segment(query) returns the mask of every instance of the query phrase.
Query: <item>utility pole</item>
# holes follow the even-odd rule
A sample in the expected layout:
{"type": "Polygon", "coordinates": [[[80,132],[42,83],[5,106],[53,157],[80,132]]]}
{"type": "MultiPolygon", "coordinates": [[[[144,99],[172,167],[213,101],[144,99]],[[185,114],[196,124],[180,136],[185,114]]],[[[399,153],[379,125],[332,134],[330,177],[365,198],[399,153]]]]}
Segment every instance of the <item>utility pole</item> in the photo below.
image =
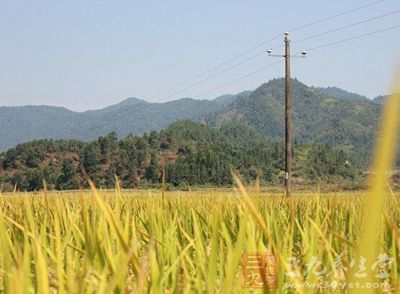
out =
{"type": "MultiPolygon", "coordinates": [[[[291,164],[292,160],[291,143],[291,120],[292,98],[292,88],[291,84],[290,63],[291,56],[290,51],[290,44],[289,33],[285,33],[284,43],[285,43],[285,55],[271,55],[272,50],[267,50],[269,56],[274,57],[281,57],[285,58],[285,193],[286,197],[291,197],[291,164]]],[[[296,58],[300,57],[303,58],[306,56],[306,52],[303,51],[300,56],[292,56],[296,58]]]]}
{"type": "Polygon", "coordinates": [[[289,197],[291,196],[291,156],[292,158],[291,149],[291,110],[292,104],[291,87],[290,64],[290,41],[286,32],[284,41],[285,43],[285,180],[286,196],[289,197]]]}

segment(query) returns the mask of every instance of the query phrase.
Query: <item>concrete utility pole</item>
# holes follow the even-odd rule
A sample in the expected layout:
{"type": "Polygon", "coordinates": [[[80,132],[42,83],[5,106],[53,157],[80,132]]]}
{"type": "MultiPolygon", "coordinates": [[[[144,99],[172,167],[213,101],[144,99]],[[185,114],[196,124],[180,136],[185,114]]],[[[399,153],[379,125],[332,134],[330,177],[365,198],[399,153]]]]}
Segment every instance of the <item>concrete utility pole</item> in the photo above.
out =
{"type": "MultiPolygon", "coordinates": [[[[276,57],[285,57],[285,192],[287,197],[291,197],[291,163],[292,159],[291,146],[291,119],[292,97],[291,77],[290,70],[290,61],[291,57],[290,50],[290,44],[289,33],[285,33],[284,43],[285,43],[285,55],[271,55],[272,50],[267,50],[269,56],[276,57]]],[[[306,52],[303,51],[300,56],[292,56],[296,58],[300,57],[304,58],[306,56],[306,52]]]]}

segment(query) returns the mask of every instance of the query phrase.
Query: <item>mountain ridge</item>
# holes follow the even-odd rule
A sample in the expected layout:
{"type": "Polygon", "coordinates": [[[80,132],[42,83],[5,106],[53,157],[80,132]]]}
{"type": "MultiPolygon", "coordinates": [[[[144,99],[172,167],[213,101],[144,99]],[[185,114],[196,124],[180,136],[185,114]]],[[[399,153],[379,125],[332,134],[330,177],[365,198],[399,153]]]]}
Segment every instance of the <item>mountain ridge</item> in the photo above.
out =
{"type": "Polygon", "coordinates": [[[178,120],[187,119],[198,121],[204,120],[208,114],[217,111],[234,100],[237,95],[211,100],[198,100],[191,98],[183,98],[162,103],[153,103],[134,97],[128,98],[116,104],[99,109],[80,112],[73,111],[64,107],[43,105],[11,106],[0,106],[0,127],[0,152],[21,143],[37,139],[77,139],[86,141],[95,139],[112,131],[116,131],[120,137],[128,135],[129,133],[136,134],[164,129],[170,124],[178,120]]]}
{"type": "MultiPolygon", "coordinates": [[[[263,84],[252,91],[244,91],[237,94],[228,94],[220,96],[212,100],[198,100],[191,98],[183,98],[162,103],[150,102],[134,97],[127,98],[116,104],[100,109],[81,112],[75,112],[66,108],[54,106],[24,106],[0,107],[0,122],[3,127],[0,131],[0,151],[24,142],[37,139],[75,139],[89,141],[114,131],[121,137],[128,135],[161,130],[176,121],[186,119],[203,122],[215,127],[224,121],[241,120],[270,138],[276,140],[282,140],[284,120],[284,79],[278,78],[263,84]]],[[[307,86],[297,80],[293,80],[293,124],[294,139],[309,142],[317,140],[331,144],[338,142],[345,145],[349,149],[353,149],[362,142],[369,146],[372,140],[379,111],[379,107],[368,99],[344,99],[325,94],[320,88],[307,86]],[[327,115],[328,111],[332,116],[327,115]]],[[[341,89],[335,92],[354,94],[341,89]]]]}
{"type": "Polygon", "coordinates": [[[321,92],[330,96],[335,97],[339,99],[350,100],[358,100],[362,101],[369,100],[366,96],[360,95],[356,93],[350,92],[337,87],[331,86],[327,86],[329,87],[314,87],[321,92]]]}

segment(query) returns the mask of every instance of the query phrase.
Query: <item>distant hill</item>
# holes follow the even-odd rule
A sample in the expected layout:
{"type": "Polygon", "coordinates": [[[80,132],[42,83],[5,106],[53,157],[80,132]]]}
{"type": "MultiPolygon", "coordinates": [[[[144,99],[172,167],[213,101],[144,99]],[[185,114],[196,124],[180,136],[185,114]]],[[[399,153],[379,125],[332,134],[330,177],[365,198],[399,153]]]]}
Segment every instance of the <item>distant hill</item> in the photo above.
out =
{"type": "Polygon", "coordinates": [[[365,96],[364,96],[341,89],[337,87],[325,87],[327,88],[321,87],[314,88],[325,94],[339,99],[349,100],[356,101],[364,101],[369,99],[365,96]]]}
{"type": "MultiPolygon", "coordinates": [[[[309,143],[324,143],[336,146],[341,146],[348,152],[354,156],[354,161],[366,163],[374,139],[381,111],[381,107],[366,99],[339,99],[325,94],[318,89],[307,86],[294,79],[293,84],[293,137],[295,141],[309,143]]],[[[210,125],[218,126],[231,121],[243,121],[269,138],[281,141],[284,136],[284,79],[275,79],[258,87],[249,97],[237,99],[233,104],[221,111],[216,113],[209,121],[210,125]]]]}
{"type": "MultiPolygon", "coordinates": [[[[372,101],[377,104],[378,104],[382,105],[386,103],[384,102],[388,99],[389,95],[382,95],[375,97],[372,101]]],[[[400,95],[400,93],[397,93],[397,95],[400,95]]]]}
{"type": "Polygon", "coordinates": [[[79,138],[83,135],[77,127],[83,122],[81,114],[60,107],[42,106],[23,106],[21,107],[0,107],[0,139],[0,150],[4,150],[17,144],[35,139],[44,138],[71,138],[75,137],[79,138]]]}
{"type": "Polygon", "coordinates": [[[213,101],[225,106],[226,106],[232,103],[236,100],[237,97],[241,97],[244,98],[250,96],[250,94],[253,92],[251,91],[243,91],[236,95],[228,94],[220,96],[214,99],[213,101]]]}
{"type": "Polygon", "coordinates": [[[379,104],[383,105],[388,97],[388,95],[382,95],[375,97],[373,100],[373,102],[379,104]]]}
{"type": "MultiPolygon", "coordinates": [[[[0,107],[0,138],[0,151],[5,150],[17,144],[36,139],[50,138],[55,139],[70,139],[91,140],[115,130],[120,137],[130,134],[141,134],[145,132],[161,130],[177,120],[186,119],[197,121],[206,119],[208,115],[230,104],[235,99],[236,95],[227,95],[213,100],[197,100],[188,98],[162,103],[150,103],[137,98],[129,98],[117,104],[98,110],[93,110],[80,113],[71,111],[62,107],[42,106],[0,107]]],[[[246,92],[240,95],[245,96],[246,92]]]]}

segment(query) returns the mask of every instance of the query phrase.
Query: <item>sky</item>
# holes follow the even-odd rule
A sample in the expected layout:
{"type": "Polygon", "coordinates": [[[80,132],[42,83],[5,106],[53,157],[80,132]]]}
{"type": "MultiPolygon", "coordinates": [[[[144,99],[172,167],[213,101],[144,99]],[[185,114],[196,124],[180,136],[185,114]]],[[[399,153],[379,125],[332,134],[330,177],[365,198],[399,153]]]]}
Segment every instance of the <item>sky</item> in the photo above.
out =
{"type": "MultiPolygon", "coordinates": [[[[0,106],[28,105],[48,105],[61,106],[77,111],[101,108],[121,101],[128,97],[136,97],[152,102],[163,102],[184,97],[199,99],[211,99],[220,95],[254,89],[270,79],[283,76],[284,68],[282,63],[225,86],[221,86],[277,61],[260,52],[283,44],[283,33],[295,27],[308,23],[377,1],[347,0],[326,1],[316,0],[292,1],[288,0],[272,1],[249,0],[155,1],[107,1],[1,0],[0,5],[0,106]],[[157,95],[278,34],[282,36],[198,78],[167,92],[157,95]],[[258,54],[255,58],[188,89],[185,88],[258,54]]],[[[388,92],[391,74],[400,60],[400,28],[390,31],[316,50],[311,50],[306,59],[292,59],[292,76],[308,85],[321,86],[336,86],[371,98],[388,92]]],[[[387,0],[374,6],[290,33],[293,53],[335,41],[386,28],[400,24],[400,13],[302,42],[296,43],[300,39],[400,9],[400,0],[387,0]]],[[[274,54],[282,54],[282,48],[276,48],[274,54]]]]}

